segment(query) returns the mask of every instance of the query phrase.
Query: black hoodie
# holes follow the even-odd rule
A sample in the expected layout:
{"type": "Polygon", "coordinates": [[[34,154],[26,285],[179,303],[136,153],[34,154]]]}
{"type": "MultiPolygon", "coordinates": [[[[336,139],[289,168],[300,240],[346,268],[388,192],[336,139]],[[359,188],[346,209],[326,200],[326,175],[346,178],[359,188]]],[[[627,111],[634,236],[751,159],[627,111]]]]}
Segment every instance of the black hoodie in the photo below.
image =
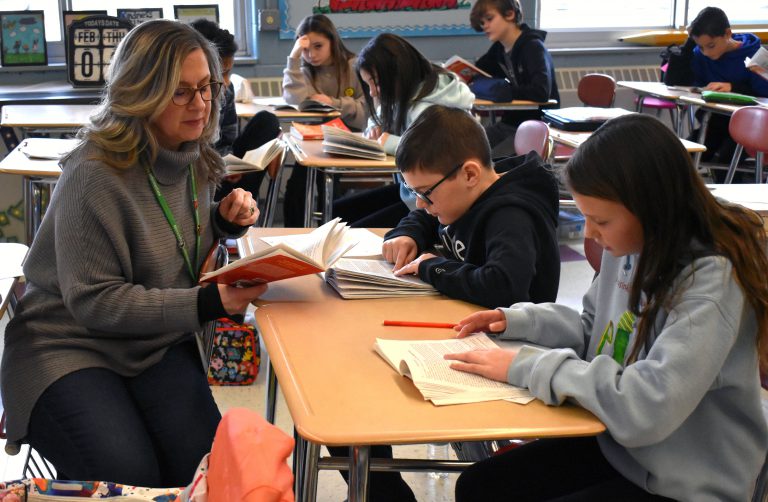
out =
{"type": "Polygon", "coordinates": [[[507,158],[496,164],[495,169],[502,174],[475,202],[464,215],[450,225],[444,226],[422,209],[413,210],[392,230],[385,235],[385,240],[400,236],[409,236],[417,242],[419,255],[442,245],[440,253],[444,256],[423,261],[419,266],[419,276],[447,296],[491,308],[511,305],[518,302],[555,302],[559,283],[560,261],[556,230],[559,209],[557,184],[554,177],[537,154],[532,152],[527,155],[507,158]]]}
{"type": "MultiPolygon", "coordinates": [[[[512,88],[513,99],[545,102],[549,99],[560,101],[552,58],[544,45],[546,32],[533,29],[522,23],[521,28],[522,32],[509,53],[505,55],[504,46],[499,42],[494,43],[484,55],[477,60],[476,66],[490,74],[495,78],[507,78],[512,88]]],[[[502,121],[511,124],[516,125],[525,120],[542,118],[539,110],[520,111],[505,112],[502,121]]]]}

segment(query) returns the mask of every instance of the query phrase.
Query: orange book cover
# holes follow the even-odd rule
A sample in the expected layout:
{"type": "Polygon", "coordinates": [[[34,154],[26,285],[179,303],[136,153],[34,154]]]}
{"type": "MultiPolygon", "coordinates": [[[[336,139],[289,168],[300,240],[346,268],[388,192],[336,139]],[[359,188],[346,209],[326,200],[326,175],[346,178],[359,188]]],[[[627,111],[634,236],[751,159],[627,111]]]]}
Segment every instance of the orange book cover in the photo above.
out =
{"type": "Polygon", "coordinates": [[[492,76],[460,56],[455,55],[448,59],[444,64],[444,68],[455,73],[466,83],[471,82],[478,74],[489,78],[492,76]]]}
{"type": "Polygon", "coordinates": [[[339,117],[322,124],[304,124],[296,122],[291,122],[290,134],[298,139],[305,140],[319,140],[323,139],[322,126],[324,125],[348,131],[350,130],[343,121],[339,117]]]}
{"type": "Polygon", "coordinates": [[[325,269],[288,253],[281,249],[277,249],[271,254],[251,260],[245,260],[236,267],[230,269],[209,277],[205,275],[201,278],[201,282],[211,282],[245,286],[281,280],[321,272],[325,269]]]}

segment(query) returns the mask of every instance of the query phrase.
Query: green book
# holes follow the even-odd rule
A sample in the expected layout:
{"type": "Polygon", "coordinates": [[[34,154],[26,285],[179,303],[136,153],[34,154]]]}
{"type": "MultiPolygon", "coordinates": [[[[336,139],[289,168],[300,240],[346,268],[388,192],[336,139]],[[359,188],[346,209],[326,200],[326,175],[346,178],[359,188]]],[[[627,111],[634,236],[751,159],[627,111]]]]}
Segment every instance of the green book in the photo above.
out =
{"type": "Polygon", "coordinates": [[[702,99],[708,102],[712,102],[739,105],[755,105],[759,104],[755,97],[738,93],[728,92],[706,91],[702,91],[702,99]]]}

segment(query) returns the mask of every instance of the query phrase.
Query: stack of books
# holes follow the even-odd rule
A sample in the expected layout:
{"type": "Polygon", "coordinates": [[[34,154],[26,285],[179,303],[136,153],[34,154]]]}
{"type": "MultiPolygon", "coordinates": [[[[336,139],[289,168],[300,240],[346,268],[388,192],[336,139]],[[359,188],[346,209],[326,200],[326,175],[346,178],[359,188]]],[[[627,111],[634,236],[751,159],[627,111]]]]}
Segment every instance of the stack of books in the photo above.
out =
{"type": "Polygon", "coordinates": [[[325,280],[343,299],[363,299],[406,296],[423,296],[440,294],[431,285],[412,275],[396,276],[392,272],[393,264],[381,259],[342,258],[326,271],[325,280]]]}
{"type": "Polygon", "coordinates": [[[364,138],[362,135],[339,129],[333,127],[323,126],[322,129],[324,137],[322,145],[323,147],[323,152],[336,155],[383,161],[386,160],[386,154],[381,144],[374,140],[364,138]]]}
{"type": "Polygon", "coordinates": [[[295,138],[301,140],[320,140],[324,138],[322,128],[323,126],[336,128],[349,131],[347,125],[338,117],[323,124],[304,124],[292,121],[290,129],[290,135],[295,138]]]}

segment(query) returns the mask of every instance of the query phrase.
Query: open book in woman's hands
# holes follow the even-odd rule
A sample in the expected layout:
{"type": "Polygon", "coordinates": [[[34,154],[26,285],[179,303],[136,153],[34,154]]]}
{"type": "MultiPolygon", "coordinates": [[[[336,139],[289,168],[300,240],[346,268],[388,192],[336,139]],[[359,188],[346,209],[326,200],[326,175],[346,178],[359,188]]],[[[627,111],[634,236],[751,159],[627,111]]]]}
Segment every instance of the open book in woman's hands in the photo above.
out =
{"type": "Polygon", "coordinates": [[[349,227],[337,217],[307,234],[300,234],[283,237],[282,241],[272,245],[247,235],[241,243],[241,258],[217,270],[212,270],[208,258],[202,267],[206,273],[201,274],[200,282],[214,282],[232,285],[251,285],[296,277],[324,271],[355,245],[357,241],[354,236],[349,234],[349,227]]]}

